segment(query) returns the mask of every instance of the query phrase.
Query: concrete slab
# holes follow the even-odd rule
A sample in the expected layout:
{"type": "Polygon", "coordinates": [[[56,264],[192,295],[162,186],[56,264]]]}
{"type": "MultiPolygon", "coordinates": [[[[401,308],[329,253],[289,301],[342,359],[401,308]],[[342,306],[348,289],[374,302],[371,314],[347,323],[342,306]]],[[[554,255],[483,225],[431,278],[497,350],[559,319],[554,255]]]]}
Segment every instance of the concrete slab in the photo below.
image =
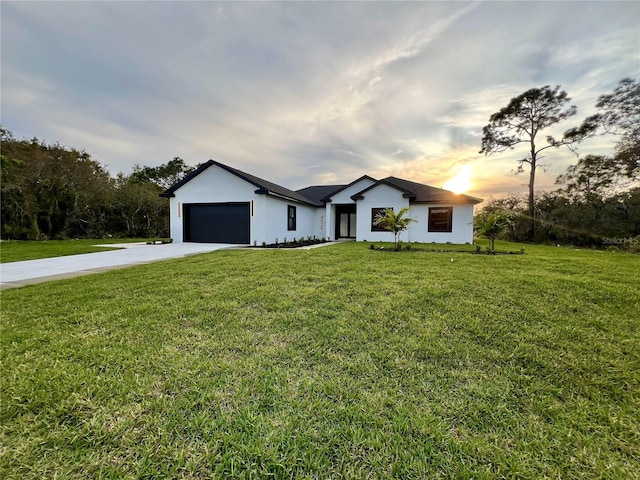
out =
{"type": "MultiPolygon", "coordinates": [[[[107,270],[169,259],[210,252],[222,249],[235,247],[239,245],[221,244],[183,243],[176,243],[157,245],[148,245],[144,243],[116,244],[121,249],[102,252],[0,264],[0,290],[49,281],[89,274],[107,270]]],[[[115,247],[111,244],[102,246],[115,247]]]]}

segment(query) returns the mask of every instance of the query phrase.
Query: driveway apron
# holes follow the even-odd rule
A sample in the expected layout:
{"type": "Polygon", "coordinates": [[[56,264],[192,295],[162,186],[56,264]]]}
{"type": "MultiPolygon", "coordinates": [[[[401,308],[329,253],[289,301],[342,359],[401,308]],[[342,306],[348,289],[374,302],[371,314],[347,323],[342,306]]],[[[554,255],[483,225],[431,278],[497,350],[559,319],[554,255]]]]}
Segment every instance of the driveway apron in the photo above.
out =
{"type": "Polygon", "coordinates": [[[118,250],[25,261],[0,264],[0,289],[9,288],[84,275],[130,266],[213,251],[238,246],[227,244],[178,243],[156,245],[150,245],[143,243],[100,245],[111,247],[118,246],[118,250]]]}

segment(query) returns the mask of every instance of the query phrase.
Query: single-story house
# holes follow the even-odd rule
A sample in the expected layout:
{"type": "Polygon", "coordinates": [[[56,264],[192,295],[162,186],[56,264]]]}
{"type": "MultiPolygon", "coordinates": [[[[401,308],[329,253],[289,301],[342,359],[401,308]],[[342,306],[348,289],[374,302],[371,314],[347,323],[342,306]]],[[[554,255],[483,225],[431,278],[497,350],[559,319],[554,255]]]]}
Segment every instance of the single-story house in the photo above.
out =
{"type": "Polygon", "coordinates": [[[410,206],[409,215],[417,220],[399,237],[404,242],[469,243],[473,241],[473,208],[481,199],[390,176],[379,180],[365,175],[348,184],[313,186],[294,191],[215,161],[210,160],[160,195],[170,199],[170,234],[175,242],[191,242],[245,244],[267,244],[306,237],[376,241],[393,241],[393,234],[374,225],[373,218],[385,208],[399,209],[410,206]]]}

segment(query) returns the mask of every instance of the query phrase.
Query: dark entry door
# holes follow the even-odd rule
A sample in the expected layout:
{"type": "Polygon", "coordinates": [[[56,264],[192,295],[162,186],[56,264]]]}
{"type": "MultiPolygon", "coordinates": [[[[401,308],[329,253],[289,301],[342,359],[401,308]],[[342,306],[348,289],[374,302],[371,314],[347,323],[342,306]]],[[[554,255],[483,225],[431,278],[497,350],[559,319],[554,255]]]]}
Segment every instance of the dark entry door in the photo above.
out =
{"type": "Polygon", "coordinates": [[[336,205],[336,212],[335,238],[356,238],[356,205],[336,205]]]}
{"type": "Polygon", "coordinates": [[[217,203],[213,204],[183,204],[184,224],[184,242],[250,244],[250,216],[249,203],[217,203]]]}

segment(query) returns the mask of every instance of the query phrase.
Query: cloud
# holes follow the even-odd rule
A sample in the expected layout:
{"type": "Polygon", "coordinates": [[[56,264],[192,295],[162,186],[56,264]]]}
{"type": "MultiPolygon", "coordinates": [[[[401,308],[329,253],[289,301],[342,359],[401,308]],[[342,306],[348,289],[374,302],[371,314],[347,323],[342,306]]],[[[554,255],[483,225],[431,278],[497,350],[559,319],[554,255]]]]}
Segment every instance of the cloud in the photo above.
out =
{"type": "MultiPolygon", "coordinates": [[[[545,2],[335,2],[77,2],[23,3],[3,3],[2,28],[2,123],[18,136],[36,136],[87,150],[113,172],[130,170],[134,164],[159,165],[178,155],[194,165],[212,158],[297,189],[311,183],[346,183],[365,173],[380,177],[394,175],[439,186],[466,165],[472,166],[477,193],[497,193],[518,190],[527,179],[510,174],[521,151],[488,157],[478,154],[482,130],[490,115],[527,88],[548,84],[564,86],[580,110],[575,122],[593,111],[597,96],[611,91],[624,76],[639,76],[640,5],[630,2],[549,3],[545,2]]],[[[569,152],[549,151],[550,171],[539,175],[539,186],[546,187],[575,159],[569,152]]],[[[604,152],[612,146],[604,137],[583,146],[604,152]]]]}

